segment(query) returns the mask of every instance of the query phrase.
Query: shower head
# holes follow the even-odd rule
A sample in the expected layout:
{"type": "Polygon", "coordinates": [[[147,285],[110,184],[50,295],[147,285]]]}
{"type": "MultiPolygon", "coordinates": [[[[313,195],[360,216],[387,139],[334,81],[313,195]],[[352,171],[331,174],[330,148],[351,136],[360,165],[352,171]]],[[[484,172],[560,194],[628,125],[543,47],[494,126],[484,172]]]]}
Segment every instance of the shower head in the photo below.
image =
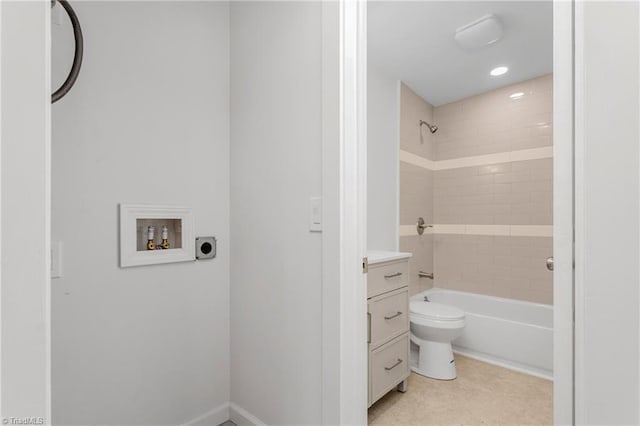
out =
{"type": "Polygon", "coordinates": [[[433,134],[437,132],[438,128],[436,125],[429,124],[429,123],[423,120],[420,120],[420,126],[425,125],[429,128],[430,132],[433,134]]]}

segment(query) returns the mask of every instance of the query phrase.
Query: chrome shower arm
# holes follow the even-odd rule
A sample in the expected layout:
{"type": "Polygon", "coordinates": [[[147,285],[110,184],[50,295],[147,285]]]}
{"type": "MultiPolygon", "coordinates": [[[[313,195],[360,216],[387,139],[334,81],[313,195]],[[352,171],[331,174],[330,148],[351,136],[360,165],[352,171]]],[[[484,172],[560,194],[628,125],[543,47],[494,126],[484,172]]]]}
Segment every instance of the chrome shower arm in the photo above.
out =
{"type": "Polygon", "coordinates": [[[420,120],[420,126],[425,125],[426,125],[432,134],[436,133],[438,129],[438,126],[434,125],[431,124],[423,120],[420,120]]]}

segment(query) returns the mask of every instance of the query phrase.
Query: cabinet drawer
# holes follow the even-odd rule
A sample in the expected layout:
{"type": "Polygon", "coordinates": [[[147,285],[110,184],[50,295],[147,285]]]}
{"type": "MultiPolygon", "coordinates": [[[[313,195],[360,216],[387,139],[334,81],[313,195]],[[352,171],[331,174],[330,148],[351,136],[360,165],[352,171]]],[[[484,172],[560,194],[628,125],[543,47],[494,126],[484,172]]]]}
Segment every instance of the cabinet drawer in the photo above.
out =
{"type": "Polygon", "coordinates": [[[404,288],[378,296],[369,300],[368,307],[370,318],[370,347],[375,348],[409,330],[409,301],[408,290],[405,286],[404,288]]]}
{"type": "Polygon", "coordinates": [[[367,279],[367,296],[368,298],[393,290],[403,287],[408,285],[409,275],[408,260],[401,260],[403,261],[385,263],[373,265],[369,267],[367,279]]]}
{"type": "Polygon", "coordinates": [[[399,337],[375,350],[371,351],[369,360],[370,378],[371,404],[377,400],[409,376],[408,356],[409,352],[409,337],[407,333],[399,337]]]}

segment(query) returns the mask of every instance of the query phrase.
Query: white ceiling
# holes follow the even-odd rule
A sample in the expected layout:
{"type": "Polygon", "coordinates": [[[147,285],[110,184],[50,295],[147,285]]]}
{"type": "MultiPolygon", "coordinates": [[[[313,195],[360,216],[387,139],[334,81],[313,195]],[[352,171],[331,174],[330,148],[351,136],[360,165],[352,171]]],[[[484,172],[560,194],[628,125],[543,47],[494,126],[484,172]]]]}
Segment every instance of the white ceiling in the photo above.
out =
{"type": "Polygon", "coordinates": [[[553,38],[552,1],[496,1],[492,2],[474,1],[380,1],[368,2],[368,63],[393,78],[401,80],[431,104],[437,106],[500,87],[552,72],[552,42],[553,38]],[[453,38],[456,29],[487,14],[494,14],[500,19],[504,30],[503,38],[492,45],[470,52],[459,47],[453,38]],[[509,73],[494,78],[489,75],[490,70],[499,65],[509,66],[509,73]]]}

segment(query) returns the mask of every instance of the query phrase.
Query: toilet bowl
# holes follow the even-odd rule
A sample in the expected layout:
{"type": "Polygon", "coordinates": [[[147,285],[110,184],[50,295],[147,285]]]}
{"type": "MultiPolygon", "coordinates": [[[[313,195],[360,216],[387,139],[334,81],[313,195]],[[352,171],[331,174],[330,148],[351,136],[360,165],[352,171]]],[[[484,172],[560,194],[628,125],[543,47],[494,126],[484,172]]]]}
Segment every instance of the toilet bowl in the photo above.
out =
{"type": "Polygon", "coordinates": [[[410,319],[411,341],[419,346],[419,352],[417,365],[411,367],[414,372],[427,377],[443,380],[451,380],[457,377],[455,362],[452,350],[451,342],[461,334],[465,325],[465,312],[455,307],[418,299],[410,300],[410,319]]]}

